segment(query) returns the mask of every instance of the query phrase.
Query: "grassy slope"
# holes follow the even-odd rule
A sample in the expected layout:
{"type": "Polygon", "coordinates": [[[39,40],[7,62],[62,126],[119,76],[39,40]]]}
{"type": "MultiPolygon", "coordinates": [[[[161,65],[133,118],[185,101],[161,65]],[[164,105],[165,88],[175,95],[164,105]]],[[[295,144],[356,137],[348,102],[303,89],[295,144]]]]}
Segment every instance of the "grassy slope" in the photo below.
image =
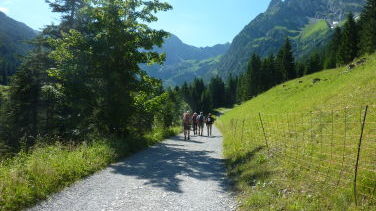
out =
{"type": "MultiPolygon", "coordinates": [[[[360,105],[376,105],[376,55],[367,57],[367,63],[349,71],[344,67],[332,70],[327,70],[285,83],[276,87],[261,95],[228,112],[220,118],[218,125],[225,136],[225,155],[228,159],[229,174],[235,181],[236,187],[239,191],[243,209],[303,210],[323,210],[332,209],[336,210],[359,209],[353,202],[351,182],[353,178],[354,155],[359,135],[359,123],[352,125],[347,125],[346,140],[341,135],[337,138],[323,136],[323,130],[330,134],[330,124],[325,125],[317,122],[330,120],[330,116],[335,119],[336,125],[331,129],[336,134],[344,134],[340,124],[343,120],[341,112],[345,106],[350,106],[347,114],[348,118],[355,118],[355,122],[359,120],[360,105]],[[351,157],[343,163],[350,168],[344,170],[348,175],[340,177],[344,180],[334,188],[327,183],[338,176],[338,172],[333,170],[339,166],[328,162],[328,153],[333,153],[327,144],[329,141],[336,146],[340,146],[343,142],[346,146],[347,151],[334,147],[334,153],[345,153],[351,157]],[[258,117],[260,111],[263,116],[271,152],[267,152],[258,117]],[[289,117],[292,124],[291,118],[300,119],[304,124],[288,125],[289,117]],[[288,149],[282,145],[300,147],[288,149]],[[312,115],[313,123],[309,123],[309,115],[312,115]],[[297,135],[285,131],[295,130],[297,135]],[[312,83],[317,77],[322,81],[312,83]],[[313,115],[307,112],[316,111],[313,115]],[[330,115],[333,109],[335,115],[330,115]],[[317,165],[318,169],[311,167],[317,165]],[[324,167],[329,170],[323,171],[324,167]],[[308,161],[312,156],[314,159],[308,161]],[[291,155],[296,158],[291,159],[291,155]]],[[[372,180],[360,179],[360,183],[373,189],[373,197],[376,198],[375,189],[376,185],[375,152],[376,148],[374,140],[367,140],[370,150],[363,150],[362,158],[368,160],[368,168],[372,168],[373,172],[368,172],[368,177],[372,180]]],[[[369,199],[360,198],[362,209],[374,209],[376,202],[369,199]]],[[[368,120],[376,123],[376,106],[372,106],[368,120]]],[[[366,132],[375,135],[376,131],[371,128],[366,132]]],[[[369,189],[360,189],[369,193],[369,189]]]]}
{"type": "Polygon", "coordinates": [[[317,23],[307,25],[303,30],[301,35],[302,39],[306,39],[314,35],[325,35],[325,34],[329,28],[329,27],[326,21],[324,20],[320,20],[316,22],[317,23]]]}
{"type": "Polygon", "coordinates": [[[323,46],[323,44],[327,42],[329,37],[330,37],[331,31],[330,27],[329,26],[325,20],[319,20],[316,22],[314,22],[305,26],[297,36],[292,38],[293,39],[297,42],[297,50],[296,55],[300,57],[301,56],[305,56],[309,54],[310,51],[316,47],[323,46]]]}
{"type": "Polygon", "coordinates": [[[11,159],[0,161],[0,210],[19,210],[26,207],[31,206],[40,200],[45,199],[51,194],[58,191],[67,186],[80,179],[106,167],[110,163],[139,150],[180,132],[180,127],[163,131],[157,130],[150,134],[146,135],[144,139],[123,141],[124,140],[99,139],[90,141],[92,143],[84,143],[77,146],[63,145],[58,143],[53,145],[36,146],[32,151],[28,153],[22,152],[11,159]]]}

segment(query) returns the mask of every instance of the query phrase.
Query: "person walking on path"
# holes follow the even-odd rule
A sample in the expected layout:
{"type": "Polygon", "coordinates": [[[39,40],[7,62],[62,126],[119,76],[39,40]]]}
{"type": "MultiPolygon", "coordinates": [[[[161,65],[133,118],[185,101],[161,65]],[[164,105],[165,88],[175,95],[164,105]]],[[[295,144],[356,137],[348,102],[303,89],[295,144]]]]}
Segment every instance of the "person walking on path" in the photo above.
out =
{"type": "Polygon", "coordinates": [[[195,112],[192,117],[192,122],[194,135],[197,135],[198,124],[197,120],[198,114],[195,112]]]}
{"type": "Polygon", "coordinates": [[[215,120],[211,113],[209,113],[207,117],[205,122],[206,122],[207,131],[207,135],[210,136],[212,136],[212,125],[213,125],[215,120]]]}
{"type": "Polygon", "coordinates": [[[184,140],[190,140],[190,136],[191,122],[191,115],[189,111],[188,111],[183,114],[183,124],[184,136],[184,140]]]}
{"type": "Polygon", "coordinates": [[[203,131],[205,119],[205,115],[204,117],[203,112],[200,112],[200,116],[199,114],[197,118],[198,128],[198,134],[199,136],[203,136],[203,131]]]}

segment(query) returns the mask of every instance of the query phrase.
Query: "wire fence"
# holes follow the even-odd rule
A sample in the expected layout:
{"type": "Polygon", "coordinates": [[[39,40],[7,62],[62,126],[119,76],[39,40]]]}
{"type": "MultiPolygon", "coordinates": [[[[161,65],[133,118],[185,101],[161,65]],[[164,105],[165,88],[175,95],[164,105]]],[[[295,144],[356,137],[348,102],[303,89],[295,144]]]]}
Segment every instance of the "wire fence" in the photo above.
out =
{"type": "Polygon", "coordinates": [[[307,180],[314,184],[319,184],[336,189],[341,188],[345,188],[352,191],[355,204],[368,203],[376,204],[376,106],[365,106],[363,107],[347,107],[343,109],[336,110],[308,112],[301,112],[277,114],[268,114],[262,113],[242,119],[232,119],[230,122],[232,137],[242,143],[235,146],[250,147],[255,146],[255,144],[264,145],[267,149],[270,156],[278,156],[278,159],[291,165],[301,173],[308,177],[307,180]]]}

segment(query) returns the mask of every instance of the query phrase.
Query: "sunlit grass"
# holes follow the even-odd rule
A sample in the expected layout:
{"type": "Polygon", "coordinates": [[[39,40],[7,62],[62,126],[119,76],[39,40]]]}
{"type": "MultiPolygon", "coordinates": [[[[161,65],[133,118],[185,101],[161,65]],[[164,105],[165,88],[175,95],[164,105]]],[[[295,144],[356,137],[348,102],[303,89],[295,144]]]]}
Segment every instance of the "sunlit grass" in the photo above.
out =
{"type": "Polygon", "coordinates": [[[115,161],[134,152],[156,143],[168,137],[175,135],[180,132],[180,128],[165,129],[167,130],[158,129],[149,134],[145,135],[145,138],[132,140],[123,140],[99,138],[95,138],[88,143],[84,143],[79,145],[60,144],[59,142],[53,145],[36,145],[30,153],[21,152],[11,159],[0,161],[0,210],[19,210],[26,207],[31,206],[40,200],[45,199],[52,193],[56,192],[80,179],[106,167],[110,163],[115,161]]]}
{"type": "Polygon", "coordinates": [[[224,146],[229,168],[229,173],[235,181],[240,194],[241,208],[245,210],[341,210],[374,209],[376,205],[376,179],[376,144],[374,140],[376,133],[376,55],[367,57],[367,63],[351,70],[346,67],[324,71],[291,81],[280,85],[232,110],[227,112],[222,116],[217,124],[223,133],[225,138],[224,146]],[[354,168],[357,152],[357,146],[360,134],[361,119],[365,105],[371,105],[368,116],[362,153],[360,159],[360,166],[358,182],[358,207],[354,202],[353,186],[354,168]],[[261,128],[259,112],[264,124],[267,141],[261,128]],[[269,148],[265,147],[268,140],[269,148]]]}

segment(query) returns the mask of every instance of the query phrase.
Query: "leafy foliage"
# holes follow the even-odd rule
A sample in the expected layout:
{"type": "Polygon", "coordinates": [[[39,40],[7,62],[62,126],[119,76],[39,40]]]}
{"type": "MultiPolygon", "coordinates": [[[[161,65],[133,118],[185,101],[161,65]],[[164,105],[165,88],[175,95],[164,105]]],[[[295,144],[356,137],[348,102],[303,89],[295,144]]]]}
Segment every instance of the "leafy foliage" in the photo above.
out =
{"type": "Polygon", "coordinates": [[[170,10],[171,6],[156,0],[152,1],[90,0],[57,0],[48,2],[54,12],[62,13],[60,25],[47,26],[33,43],[35,47],[31,53],[23,59],[20,69],[11,81],[9,102],[4,110],[10,115],[0,117],[4,122],[4,129],[0,131],[2,139],[7,140],[7,144],[18,150],[24,147],[28,149],[34,145],[37,138],[41,136],[54,137],[64,140],[82,141],[93,135],[125,138],[131,136],[137,137],[157,129],[162,131],[179,123],[178,115],[186,106],[176,90],[164,90],[160,81],[149,76],[140,68],[140,64],[162,64],[166,56],[152,50],[157,46],[161,47],[168,34],[166,31],[150,29],[147,24],[156,20],[155,12],[170,10]]]}
{"type": "Polygon", "coordinates": [[[367,0],[367,2],[362,13],[361,12],[360,25],[360,47],[361,53],[372,53],[375,51],[376,47],[376,1],[374,0],[367,0]]]}

